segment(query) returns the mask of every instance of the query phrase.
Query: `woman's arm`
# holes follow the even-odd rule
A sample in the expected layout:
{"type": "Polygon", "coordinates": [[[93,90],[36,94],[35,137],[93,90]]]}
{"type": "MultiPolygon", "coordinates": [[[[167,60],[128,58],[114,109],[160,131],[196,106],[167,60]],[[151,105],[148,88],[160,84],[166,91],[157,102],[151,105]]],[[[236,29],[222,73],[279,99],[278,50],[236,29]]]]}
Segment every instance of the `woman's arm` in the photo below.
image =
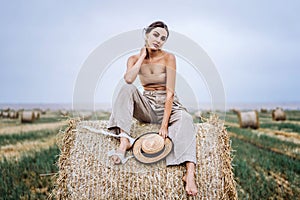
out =
{"type": "Polygon", "coordinates": [[[166,72],[167,79],[166,88],[166,97],[164,114],[160,129],[159,134],[165,138],[168,136],[168,125],[173,103],[175,86],[176,74],[176,60],[174,55],[172,54],[171,53],[168,57],[167,61],[166,72]]]}
{"type": "Polygon", "coordinates": [[[143,61],[146,56],[146,49],[144,46],[141,50],[140,55],[138,56],[132,56],[128,59],[127,64],[127,69],[125,75],[124,73],[124,78],[126,82],[126,83],[130,84],[134,82],[137,76],[143,61]]]}

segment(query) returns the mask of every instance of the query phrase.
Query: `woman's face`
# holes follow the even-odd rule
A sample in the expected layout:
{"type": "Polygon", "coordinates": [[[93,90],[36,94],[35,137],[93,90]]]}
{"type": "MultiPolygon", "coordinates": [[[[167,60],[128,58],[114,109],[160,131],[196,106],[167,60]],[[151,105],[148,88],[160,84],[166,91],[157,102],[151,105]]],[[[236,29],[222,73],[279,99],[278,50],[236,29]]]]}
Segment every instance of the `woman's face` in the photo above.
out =
{"type": "Polygon", "coordinates": [[[146,35],[146,46],[151,49],[156,50],[161,49],[165,42],[166,42],[167,38],[167,33],[166,29],[159,27],[157,27],[153,29],[147,34],[146,35]]]}

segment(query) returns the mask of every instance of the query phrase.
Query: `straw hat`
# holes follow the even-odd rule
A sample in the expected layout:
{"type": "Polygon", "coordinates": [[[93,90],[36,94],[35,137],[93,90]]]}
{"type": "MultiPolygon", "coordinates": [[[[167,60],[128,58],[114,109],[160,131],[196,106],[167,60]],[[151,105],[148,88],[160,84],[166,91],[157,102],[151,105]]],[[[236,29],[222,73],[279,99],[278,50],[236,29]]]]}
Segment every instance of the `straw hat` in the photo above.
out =
{"type": "Polygon", "coordinates": [[[150,132],[142,135],[136,139],[133,145],[133,154],[136,159],[140,162],[147,164],[154,163],[159,161],[166,157],[172,150],[173,146],[173,144],[170,138],[168,137],[164,139],[156,132],[150,132]]]}

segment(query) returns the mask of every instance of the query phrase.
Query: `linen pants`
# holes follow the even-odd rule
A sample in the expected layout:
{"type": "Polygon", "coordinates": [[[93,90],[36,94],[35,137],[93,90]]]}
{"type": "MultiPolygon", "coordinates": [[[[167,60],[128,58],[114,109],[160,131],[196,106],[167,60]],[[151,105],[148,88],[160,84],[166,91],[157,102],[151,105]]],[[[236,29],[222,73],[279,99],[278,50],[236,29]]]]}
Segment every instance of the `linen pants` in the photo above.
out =
{"type": "MultiPolygon", "coordinates": [[[[142,95],[138,89],[132,84],[126,84],[121,87],[121,89],[113,105],[112,111],[107,128],[110,130],[115,128],[124,130],[129,136],[132,122],[132,117],[134,117],[141,122],[150,123],[161,123],[163,118],[166,95],[166,91],[162,90],[156,91],[144,91],[142,95]]],[[[178,99],[176,94],[174,94],[174,98],[168,126],[168,136],[172,139],[174,146],[172,151],[166,158],[166,165],[178,165],[188,161],[192,162],[196,164],[196,128],[194,125],[192,116],[187,111],[181,104],[178,99]]]]}

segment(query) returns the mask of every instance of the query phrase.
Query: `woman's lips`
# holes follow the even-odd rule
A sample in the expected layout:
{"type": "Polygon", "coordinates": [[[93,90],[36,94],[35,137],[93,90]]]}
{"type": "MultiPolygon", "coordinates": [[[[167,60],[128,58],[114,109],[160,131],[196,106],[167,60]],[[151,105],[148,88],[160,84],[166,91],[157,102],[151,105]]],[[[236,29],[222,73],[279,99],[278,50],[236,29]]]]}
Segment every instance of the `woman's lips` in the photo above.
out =
{"type": "Polygon", "coordinates": [[[153,44],[154,47],[157,48],[160,46],[157,44],[153,44]]]}

